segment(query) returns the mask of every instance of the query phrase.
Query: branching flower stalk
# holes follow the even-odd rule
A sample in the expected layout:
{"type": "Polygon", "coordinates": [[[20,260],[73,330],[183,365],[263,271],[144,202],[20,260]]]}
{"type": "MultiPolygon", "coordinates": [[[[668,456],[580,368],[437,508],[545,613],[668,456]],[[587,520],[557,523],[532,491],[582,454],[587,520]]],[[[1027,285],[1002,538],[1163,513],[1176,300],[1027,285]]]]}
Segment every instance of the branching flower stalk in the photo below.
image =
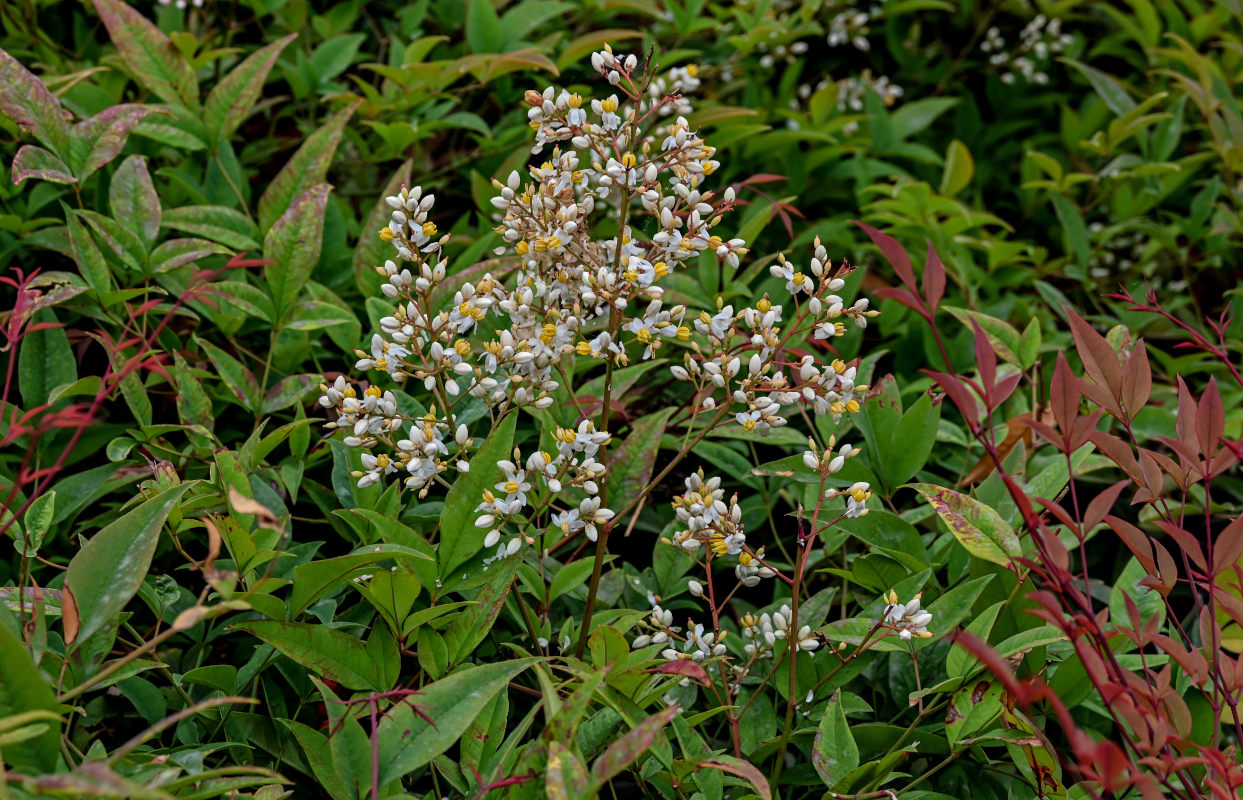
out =
{"type": "Polygon", "coordinates": [[[638,507],[700,440],[727,424],[760,436],[787,423],[786,407],[839,417],[857,410],[866,386],[855,384],[855,368],[840,361],[822,365],[811,355],[791,356],[786,345],[805,336],[820,341],[846,334],[848,320],[862,328],[876,314],[864,299],[850,304],[839,296],[849,267],[831,265],[819,240],[806,268],[779,256],[770,273],[784,283],[792,304],[785,307],[766,296],[739,310],[718,299],[714,310],[664,305],[662,279],[708,254],[732,269],[748,251],[741,239],[724,239],[714,230],[736,203],[732,187],[718,195],[703,186],[717,168],[716,151],[691,129],[683,115],[696,82],[688,71],[659,80],[639,56],[615,54],[607,47],[591,57],[598,76],[619,92],[593,101],[552,87],[525,95],[537,153],[552,148],[548,161],[494,183],[502,245],[495,253],[519,262],[510,285],[490,273],[464,280],[452,278],[443,236],[433,216],[435,197],[414,186],[386,199],[392,216],[379,235],[394,246],[395,256],[378,268],[384,295],[395,303],[354,366],[393,381],[394,388],[353,384],[342,377],[323,387],[322,405],[335,413],[328,427],[346,430],[345,445],[362,449],[362,467],[352,475],[362,488],[393,479],[420,497],[471,468],[499,472],[501,480],[483,492],[475,520],[488,561],[518,556],[528,544],[547,552],[580,534],[597,545],[578,650],[585,648],[611,527],[638,507]],[[679,351],[681,363],[668,368],[675,381],[690,387],[682,449],[618,514],[608,503],[609,475],[602,450],[612,441],[612,372],[635,356],[648,360],[667,347],[679,351]],[[465,410],[482,406],[493,428],[524,406],[544,421],[542,440],[554,447],[478,465],[471,460],[480,445],[469,431],[465,410]],[[604,399],[598,418],[589,418],[572,385],[575,360],[604,366],[604,399]],[[602,238],[591,235],[594,217],[611,208],[619,229],[602,238]],[[579,415],[573,426],[558,425],[549,411],[559,398],[579,415]]]}

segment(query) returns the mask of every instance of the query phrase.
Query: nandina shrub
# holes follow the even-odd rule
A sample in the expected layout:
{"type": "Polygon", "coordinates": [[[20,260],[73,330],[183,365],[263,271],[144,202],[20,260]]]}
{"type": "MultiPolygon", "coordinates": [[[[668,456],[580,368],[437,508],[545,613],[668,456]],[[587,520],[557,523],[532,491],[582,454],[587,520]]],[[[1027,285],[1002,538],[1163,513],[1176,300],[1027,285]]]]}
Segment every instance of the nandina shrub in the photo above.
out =
{"type": "MultiPolygon", "coordinates": [[[[957,409],[969,433],[985,453],[983,474],[994,470],[1022,524],[1017,531],[1000,530],[960,516],[954,529],[964,545],[983,558],[1013,563],[1032,580],[1030,613],[1065,635],[1066,645],[1035,662],[989,644],[991,621],[974,623],[955,640],[985,665],[1008,706],[1037,716],[1063,768],[1078,779],[1070,793],[1079,797],[1236,797],[1243,786],[1239,705],[1243,697],[1243,593],[1243,524],[1237,467],[1243,448],[1237,405],[1243,382],[1233,358],[1241,343],[1229,337],[1228,308],[1201,328],[1164,309],[1159,295],[1149,288],[1140,299],[1124,288],[1107,298],[1171,324],[1179,347],[1199,352],[1202,357],[1162,382],[1154,382],[1147,343],[1119,326],[1104,337],[1071,308],[1063,308],[1083,369],[1078,374],[1060,352],[1048,386],[1033,385],[1041,400],[1028,412],[1001,419],[1014,410],[1007,402],[1026,376],[1021,369],[999,370],[999,354],[1019,365],[1017,333],[1005,323],[981,315],[973,320],[977,375],[958,374],[946,356],[946,372],[928,371],[957,409]],[[1011,455],[1025,441],[1033,450],[1054,452],[1063,478],[1042,494],[1011,455]],[[1104,467],[1122,479],[1112,482],[1086,472],[1104,467]],[[1226,401],[1216,377],[1226,380],[1226,401]]],[[[906,287],[885,292],[921,314],[935,332],[936,280],[918,289],[910,261],[897,243],[883,234],[873,235],[906,287]]],[[[936,253],[930,249],[926,270],[937,273],[936,253]]]]}
{"type": "MultiPolygon", "coordinates": [[[[255,19],[230,19],[229,4],[149,13],[112,0],[1,5],[0,102],[12,141],[14,186],[0,192],[0,262],[45,265],[12,281],[0,461],[4,530],[15,540],[0,586],[0,791],[15,795],[428,797],[614,793],[882,797],[1091,796],[1103,774],[1122,792],[1137,769],[1124,740],[1135,718],[1106,707],[1118,686],[1087,680],[1081,628],[1024,612],[1045,575],[1016,492],[1155,528],[1111,494],[1107,459],[1082,447],[1069,458],[1034,434],[1024,415],[1054,426],[1038,378],[1079,327],[1057,311],[1067,296],[1134,326],[1139,315],[1096,300],[1093,285],[1143,274],[1164,282],[1168,318],[1207,303],[1235,247],[1235,27],[1227,7],[1137,4],[1142,25],[1096,1],[1041,17],[1027,9],[698,4],[404,4],[349,4],[247,4],[255,19]],[[895,244],[851,216],[939,247],[917,288],[911,264],[857,271],[842,261],[866,235],[893,257],[895,244]],[[1062,701],[1031,702],[958,626],[989,642],[1019,676],[1041,675],[1062,701]],[[977,387],[933,388],[923,349],[951,375],[976,358],[977,387]],[[633,38],[634,63],[607,50],[576,66],[604,37],[633,38]],[[920,313],[855,304],[864,279],[868,294],[912,302],[920,313]],[[554,75],[562,90],[521,95],[537,72],[554,75]],[[362,343],[361,366],[337,381],[343,353],[362,343]],[[346,434],[311,437],[312,416],[325,415],[346,434]],[[328,369],[327,412],[307,397],[328,369]],[[1056,105],[1060,144],[1046,123],[1056,105]]],[[[1091,608],[1124,620],[1129,598],[1149,621],[1142,564],[1095,528],[1067,556],[1091,608]]],[[[1218,716],[1228,773],[1232,707],[1170,673],[1187,712],[1161,682],[1162,652],[1115,649],[1110,662],[1158,685],[1157,718],[1193,719],[1188,756],[1218,716]]],[[[1207,393],[1196,363],[1155,347],[1156,400],[1130,424],[1143,442],[1177,437],[1172,373],[1207,393]]],[[[1192,555],[1170,594],[1165,636],[1195,638],[1192,555]]],[[[1240,493],[1229,470],[1211,479],[1217,529],[1240,493]]],[[[1160,788],[1177,796],[1203,766],[1188,762],[1160,788]]],[[[1224,390],[1224,446],[1237,434],[1232,385],[1224,390]]],[[[1223,617],[1220,641],[1229,653],[1236,631],[1223,617]]]]}

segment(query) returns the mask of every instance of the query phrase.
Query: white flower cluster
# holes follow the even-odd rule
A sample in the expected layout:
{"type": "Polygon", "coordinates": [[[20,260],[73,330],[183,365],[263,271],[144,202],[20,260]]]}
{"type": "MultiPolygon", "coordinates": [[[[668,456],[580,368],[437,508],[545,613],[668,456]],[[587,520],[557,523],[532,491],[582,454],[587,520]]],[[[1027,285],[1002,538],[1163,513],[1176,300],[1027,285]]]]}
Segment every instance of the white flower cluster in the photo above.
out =
{"type": "Polygon", "coordinates": [[[1000,81],[1012,85],[1020,76],[1026,83],[1047,84],[1049,80],[1047,70],[1053,58],[1073,42],[1073,36],[1061,31],[1061,20],[1038,14],[1019,33],[1017,45],[1010,49],[1006,49],[1006,41],[998,27],[990,27],[979,47],[982,52],[989,54],[989,64],[1001,69],[1000,81]]]}
{"type": "Polygon", "coordinates": [[[535,544],[534,536],[525,532],[533,513],[527,510],[532,504],[530,493],[537,491],[543,501],[538,505],[547,506],[567,488],[577,489],[586,497],[563,509],[553,505],[550,527],[566,535],[580,531],[591,541],[596,541],[600,527],[613,518],[615,512],[601,505],[597,480],[606,470],[605,465],[595,459],[600,447],[608,443],[611,437],[605,432],[598,432],[591,420],[585,420],[575,429],[556,428],[557,454],[553,455],[545,451],[534,452],[522,463],[519,451],[515,451],[515,460],[497,462],[504,480],[494,486],[495,492],[485,489],[482,502],[477,508],[476,527],[488,529],[484,542],[485,548],[499,547],[496,556],[514,555],[524,543],[535,544]],[[506,522],[513,533],[504,545],[499,544],[506,531],[506,522]],[[542,487],[538,491],[532,481],[542,487]]]}
{"type": "Polygon", "coordinates": [[[874,77],[870,70],[865,69],[856,77],[846,77],[838,82],[839,90],[837,105],[839,111],[862,111],[864,107],[864,97],[868,91],[874,91],[880,98],[886,107],[892,107],[905,92],[887,76],[874,77]]]}
{"type": "Polygon", "coordinates": [[[673,68],[663,75],[653,78],[648,88],[648,97],[650,102],[661,116],[677,115],[686,116],[693,112],[694,108],[687,95],[697,90],[701,84],[698,64],[690,64],[673,68]],[[669,98],[668,102],[660,102],[665,98],[669,98]]]}
{"type": "MultiPolygon", "coordinates": [[[[837,82],[836,107],[839,113],[857,113],[863,111],[866,96],[869,91],[875,91],[885,107],[892,108],[904,94],[903,88],[895,83],[887,76],[874,77],[870,69],[864,69],[858,76],[845,76],[837,82]]],[[[831,78],[825,77],[814,83],[801,84],[796,91],[797,98],[790,101],[791,108],[796,110],[816,93],[830,86],[833,82],[831,78]]],[[[858,121],[851,121],[842,127],[843,133],[848,136],[856,132],[859,127],[858,121]]],[[[786,122],[790,128],[799,128],[798,120],[792,117],[786,122]]]]}
{"type": "Polygon", "coordinates": [[[905,641],[913,637],[922,638],[929,638],[934,635],[926,627],[932,620],[932,613],[921,609],[921,597],[918,593],[912,600],[904,604],[899,602],[896,592],[891,590],[885,597],[887,605],[882,623],[885,628],[898,631],[900,638],[905,641]]]}
{"type": "Polygon", "coordinates": [[[771,614],[763,613],[757,617],[753,614],[744,615],[741,621],[743,637],[748,641],[744,648],[750,658],[771,657],[777,642],[795,638],[800,649],[806,651],[813,651],[821,645],[818,639],[812,632],[810,626],[803,626],[798,629],[796,637],[792,628],[793,613],[789,605],[783,605],[779,610],[771,614]]]}
{"type": "Polygon", "coordinates": [[[803,457],[804,464],[808,469],[826,476],[834,474],[844,468],[846,459],[856,457],[862,450],[849,444],[842,444],[839,449],[836,444],[836,436],[830,436],[827,449],[820,452],[813,439],[809,439],[809,450],[804,452],[803,457]]]}
{"type": "MultiPolygon", "coordinates": [[[[500,247],[497,273],[454,277],[435,215],[436,197],[415,185],[386,198],[390,216],[378,235],[393,247],[393,256],[377,267],[383,295],[391,304],[354,367],[402,385],[410,396],[374,385],[353,385],[343,377],[323,386],[320,404],[336,414],[328,426],[346,429],[345,445],[365,449],[354,477],[363,488],[391,478],[424,496],[446,471],[468,471],[475,442],[465,421],[484,413],[493,427],[518,407],[549,408],[563,379],[562,360],[572,355],[624,366],[632,353],[650,359],[667,346],[682,351],[669,371],[694,389],[689,426],[735,424],[759,435],[785,424],[789,408],[800,405],[835,418],[858,409],[866,385],[856,385],[854,366],[786,353],[787,342],[836,337],[876,315],[865,300],[850,302],[840,296],[850,267],[832,264],[818,239],[806,265],[796,265],[781,255],[772,272],[791,297],[777,305],[766,296],[739,310],[718,300],[715,313],[664,303],[663,278],[708,254],[734,269],[747,251],[744,240],[722,238],[714,230],[736,203],[732,187],[717,195],[702,185],[720,166],[715,150],[689,126],[679,102],[700,83],[693,64],[652,79],[638,55],[615,54],[607,47],[591,56],[593,67],[616,93],[594,100],[551,87],[524,95],[537,151],[552,147],[544,162],[494,182],[500,247]],[[619,224],[605,236],[593,235],[594,220],[606,212],[619,224]],[[697,415],[716,411],[710,423],[697,415]]],[[[599,452],[612,438],[580,409],[576,426],[544,432],[556,448],[514,453],[484,468],[500,472],[502,479],[482,495],[475,521],[496,558],[513,554],[545,532],[596,540],[615,515],[598,496],[607,469],[599,452]]],[[[718,479],[699,474],[687,481],[687,493],[674,502],[685,529],[674,542],[688,551],[707,545],[710,558],[736,556],[735,577],[747,587],[774,576],[760,551],[746,549],[738,501],[723,502],[718,479]]]]}
{"type": "Polygon", "coordinates": [[[846,499],[845,517],[856,518],[868,514],[867,501],[871,499],[873,493],[870,488],[870,484],[866,482],[857,482],[844,489],[831,489],[826,491],[824,499],[833,499],[843,495],[846,499]]]}
{"type": "Polygon", "coordinates": [[[833,16],[829,19],[827,42],[831,48],[848,44],[860,51],[866,52],[872,48],[868,37],[872,21],[878,18],[882,11],[880,5],[870,4],[866,9],[856,4],[854,0],[838,4],[834,7],[833,16]]]}

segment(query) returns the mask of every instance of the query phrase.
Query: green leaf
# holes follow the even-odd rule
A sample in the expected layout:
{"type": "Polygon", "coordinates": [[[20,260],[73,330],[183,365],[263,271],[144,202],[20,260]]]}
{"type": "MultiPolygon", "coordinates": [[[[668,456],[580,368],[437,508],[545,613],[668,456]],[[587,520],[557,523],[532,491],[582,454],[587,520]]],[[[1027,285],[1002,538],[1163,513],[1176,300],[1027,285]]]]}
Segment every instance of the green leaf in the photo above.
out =
{"type": "Polygon", "coordinates": [[[268,415],[283,410],[296,403],[313,387],[317,384],[319,376],[306,374],[299,374],[286,377],[275,384],[265,395],[261,408],[261,414],[268,415]]]}
{"type": "Polygon", "coordinates": [[[608,460],[609,471],[605,481],[610,496],[616,498],[635,498],[646,489],[651,478],[654,464],[666,423],[676,409],[669,407],[644,417],[633,424],[627,437],[613,452],[608,460]]]}
{"type": "MultiPolygon", "coordinates": [[[[49,721],[56,716],[59,709],[54,693],[33,661],[24,643],[8,626],[0,622],[0,720],[34,712],[46,713],[31,715],[49,721]]],[[[3,756],[6,768],[33,775],[54,772],[59,758],[60,729],[56,724],[37,736],[4,745],[3,756]]]]}
{"type": "Polygon", "coordinates": [[[812,763],[822,779],[828,787],[832,788],[860,764],[859,749],[851,733],[841,701],[840,692],[836,692],[830,700],[827,708],[823,713],[814,741],[812,752],[812,763]]]}
{"type": "MultiPolygon", "coordinates": [[[[925,608],[933,617],[934,621],[930,624],[937,635],[948,634],[970,614],[971,610],[986,586],[995,576],[990,574],[963,583],[944,593],[925,608]]],[[[936,639],[920,638],[907,643],[910,647],[921,649],[932,644],[936,639]]]]}
{"type": "Polygon", "coordinates": [[[24,145],[19,149],[12,162],[12,180],[15,185],[19,185],[29,178],[33,178],[59,184],[72,184],[77,182],[70,169],[58,156],[43,148],[32,145],[24,145]]]}
{"type": "Polygon", "coordinates": [[[201,380],[193,373],[179,353],[174,353],[175,375],[177,390],[177,406],[179,418],[184,425],[199,425],[208,430],[214,428],[214,420],[211,401],[203,388],[201,380]]]}
{"type": "MultiPolygon", "coordinates": [[[[10,117],[20,127],[29,131],[55,155],[63,158],[67,155],[70,132],[70,125],[64,118],[60,100],[31,72],[4,50],[0,48],[0,111],[10,117]]],[[[15,169],[14,182],[18,182],[15,169]]]]}
{"type": "Polygon", "coordinates": [[[198,106],[198,84],[192,69],[176,46],[151,22],[134,9],[120,0],[92,0],[108,32],[110,38],[136,80],[142,85],[169,103],[179,103],[192,109],[198,106]]]}
{"type": "Polygon", "coordinates": [[[1121,83],[1114,77],[1097,69],[1072,58],[1060,58],[1059,60],[1073,67],[1086,77],[1094,89],[1104,102],[1107,107],[1117,115],[1121,116],[1135,108],[1136,104],[1121,83]]]}
{"type": "Polygon", "coordinates": [[[80,624],[75,635],[65,634],[68,643],[85,641],[120,612],[141,586],[145,578],[160,537],[162,526],[190,484],[182,484],[166,490],[141,504],[94,535],[70,561],[64,584],[72,593],[80,618],[80,624]]]}
{"type": "Polygon", "coordinates": [[[969,185],[974,173],[974,163],[969,149],[960,141],[955,138],[950,144],[947,150],[944,169],[940,186],[940,194],[951,198],[956,195],[969,185]]]}
{"type": "Polygon", "coordinates": [[[150,250],[156,241],[161,217],[160,202],[150,175],[145,157],[134,155],[126,158],[113,174],[109,191],[109,202],[113,217],[139,236],[146,248],[150,250]]]}
{"type": "Polygon", "coordinates": [[[494,563],[487,568],[492,574],[480,592],[470,599],[474,601],[473,605],[459,615],[445,632],[444,638],[448,649],[450,665],[458,663],[471,654],[492,628],[504,604],[521,560],[516,558],[507,558],[498,564],[494,563]]]}
{"type": "Polygon", "coordinates": [[[113,160],[121,152],[131,131],[146,117],[156,111],[152,107],[133,104],[123,104],[109,107],[92,117],[73,126],[67,161],[78,180],[83,181],[90,175],[113,160]]]}
{"type": "MultiPolygon", "coordinates": [[[[981,665],[963,646],[955,643],[951,647],[946,659],[946,672],[952,678],[963,678],[981,665]]],[[[1006,604],[1003,600],[990,606],[972,620],[965,630],[986,642],[999,613],[1006,604]]]]}
{"type": "Polygon", "coordinates": [[[36,312],[31,318],[34,323],[43,323],[51,326],[29,331],[21,341],[18,356],[18,383],[25,408],[29,410],[48,403],[52,390],[59,386],[75,382],[78,376],[76,362],[64,328],[59,324],[53,310],[44,308],[36,312]]]}
{"type": "Polygon", "coordinates": [[[505,689],[513,678],[539,660],[535,658],[523,658],[467,667],[425,687],[412,700],[431,721],[418,719],[409,704],[404,703],[392,708],[380,725],[380,747],[381,785],[386,785],[420,768],[450,748],[462,735],[493,697],[505,689]]]}
{"type": "Polygon", "coordinates": [[[114,219],[94,211],[88,210],[74,210],[73,214],[86,221],[102,241],[125,266],[136,272],[142,272],[149,253],[138,235],[114,219]]]}
{"type": "Polygon", "coordinates": [[[339,35],[324,41],[316,47],[310,59],[310,65],[321,86],[341,74],[352,64],[359,47],[366,40],[366,35],[361,33],[339,35]]]}
{"type": "Polygon", "coordinates": [[[889,121],[897,140],[901,141],[927,128],[939,117],[959,103],[959,98],[925,98],[904,104],[890,115],[889,121]]]}
{"type": "Polygon", "coordinates": [[[412,172],[413,160],[407,159],[395,172],[381,193],[379,202],[370,211],[363,224],[361,234],[353,255],[353,268],[356,282],[360,291],[367,295],[372,294],[384,278],[376,273],[373,268],[382,264],[394,252],[391,244],[380,239],[378,231],[387,225],[392,211],[384,199],[397,194],[403,185],[409,184],[412,172]]]}
{"type": "Polygon", "coordinates": [[[550,603],[554,600],[586,582],[594,567],[594,558],[581,558],[559,568],[549,585],[548,596],[550,603]]]}
{"type": "Polygon", "coordinates": [[[258,217],[261,230],[268,230],[276,220],[286,213],[295,200],[317,185],[322,184],[340,141],[346,124],[362,101],[348,105],[321,127],[309,136],[272,181],[261,197],[258,206],[258,217]]]}
{"type": "Polygon", "coordinates": [[[325,209],[330,188],[327,184],[320,184],[310,188],[295,201],[270,229],[264,240],[263,254],[265,262],[264,273],[278,322],[283,321],[294,306],[320,256],[325,209]]]}
{"type": "Polygon", "coordinates": [[[25,530],[23,540],[19,547],[25,557],[33,558],[40,547],[54,517],[55,502],[56,494],[55,490],[50,490],[35,499],[30,505],[23,516],[23,520],[25,530]]]}
{"type": "Polygon", "coordinates": [[[229,628],[250,632],[294,661],[314,671],[320,676],[337,682],[350,689],[382,692],[392,687],[384,685],[381,666],[374,661],[362,641],[341,631],[316,623],[305,623],[275,620],[252,620],[233,624],[229,628]]]}
{"type": "Polygon", "coordinates": [[[625,734],[611,743],[592,766],[591,775],[595,787],[600,787],[624,770],[650,749],[657,736],[680,712],[679,706],[671,706],[644,719],[625,734]]]}
{"type": "Polygon", "coordinates": [[[332,558],[313,561],[294,568],[292,573],[293,587],[288,602],[288,609],[290,617],[298,616],[323,595],[332,590],[353,572],[364,566],[392,557],[391,552],[366,552],[332,558]]]}
{"type": "Polygon", "coordinates": [[[231,389],[238,403],[249,410],[257,412],[259,404],[257,396],[259,392],[258,384],[253,374],[242,364],[230,355],[206,340],[198,340],[199,345],[211,361],[224,384],[231,389]]]}
{"type": "Polygon", "coordinates": [[[1016,354],[1021,369],[1028,370],[1035,364],[1038,358],[1042,344],[1042,330],[1039,317],[1033,316],[1024,329],[1019,341],[1019,348],[1016,354]]]}
{"type": "Polygon", "coordinates": [[[466,38],[472,52],[476,54],[501,52],[505,40],[505,32],[491,0],[469,0],[466,24],[466,38]]]}
{"type": "Polygon", "coordinates": [[[586,767],[574,752],[554,739],[548,746],[548,755],[545,771],[545,787],[548,800],[572,800],[595,795],[588,792],[588,778],[586,767]]]}
{"type": "Polygon", "coordinates": [[[163,113],[150,115],[139,122],[133,129],[133,133],[181,150],[194,151],[206,150],[208,134],[204,125],[198,114],[176,103],[153,105],[154,109],[163,113]]]}
{"type": "MultiPolygon", "coordinates": [[[[151,274],[160,274],[177,269],[211,255],[227,255],[232,252],[229,248],[206,239],[190,238],[176,238],[165,241],[151,251],[148,261],[151,274]]],[[[213,283],[213,289],[222,293],[225,300],[232,301],[237,298],[228,294],[223,281],[213,283]]],[[[259,294],[266,300],[266,295],[259,294]]]]}
{"type": "Polygon", "coordinates": [[[834,527],[847,531],[867,545],[909,555],[920,561],[924,567],[928,565],[929,556],[916,528],[900,517],[887,511],[875,509],[865,515],[855,518],[845,518],[838,521],[834,527]]]}
{"type": "Polygon", "coordinates": [[[477,515],[475,510],[482,501],[483,492],[497,482],[500,473],[497,462],[511,457],[517,414],[511,412],[492,432],[486,441],[470,459],[471,471],[457,476],[446,496],[440,524],[440,543],[437,549],[441,577],[445,578],[457,567],[481,550],[487,531],[474,526],[477,515]]]}
{"type": "Polygon", "coordinates": [[[936,439],[940,418],[940,405],[933,405],[927,393],[920,395],[919,399],[906,410],[895,428],[888,447],[881,451],[881,466],[887,486],[897,486],[908,480],[918,471],[923,468],[929,457],[936,439]]]}
{"type": "Polygon", "coordinates": [[[1070,199],[1060,194],[1053,194],[1051,197],[1056,214],[1063,228],[1063,232],[1070,249],[1081,272],[1086,272],[1090,259],[1091,250],[1088,232],[1083,216],[1078,207],[1070,199]]]}
{"type": "Polygon", "coordinates": [[[1109,597],[1110,620],[1114,626],[1130,627],[1130,617],[1127,611],[1126,600],[1128,596],[1136,605],[1141,622],[1146,624],[1153,616],[1158,617],[1157,627],[1159,631],[1165,620],[1165,605],[1162,596],[1153,587],[1140,583],[1149,575],[1137,559],[1132,557],[1128,561],[1116,580],[1109,597]]]}
{"type": "Polygon", "coordinates": [[[288,719],[278,719],[280,723],[291,732],[298,741],[314,776],[327,794],[335,800],[357,797],[358,786],[347,788],[332,761],[332,752],[326,735],[304,724],[288,719]]]}
{"type": "Polygon", "coordinates": [[[1015,532],[994,509],[971,497],[949,489],[929,484],[907,484],[925,498],[945,523],[953,535],[972,555],[1011,569],[1013,559],[1021,554],[1021,545],[1015,532]]]}
{"type": "Polygon", "coordinates": [[[1016,365],[1021,364],[1017,354],[1024,342],[1017,329],[1005,321],[977,311],[949,306],[942,307],[951,313],[971,331],[973,321],[978,324],[1001,359],[1016,365]]]}
{"type": "Polygon", "coordinates": [[[256,51],[235,67],[211,90],[204,104],[203,114],[211,144],[216,145],[226,140],[250,114],[263,89],[266,79],[281,53],[298,35],[293,32],[256,51]]]}
{"type": "Polygon", "coordinates": [[[163,226],[200,236],[239,251],[259,250],[258,231],[248,216],[236,210],[221,206],[185,206],[166,211],[161,221],[163,226]]]}

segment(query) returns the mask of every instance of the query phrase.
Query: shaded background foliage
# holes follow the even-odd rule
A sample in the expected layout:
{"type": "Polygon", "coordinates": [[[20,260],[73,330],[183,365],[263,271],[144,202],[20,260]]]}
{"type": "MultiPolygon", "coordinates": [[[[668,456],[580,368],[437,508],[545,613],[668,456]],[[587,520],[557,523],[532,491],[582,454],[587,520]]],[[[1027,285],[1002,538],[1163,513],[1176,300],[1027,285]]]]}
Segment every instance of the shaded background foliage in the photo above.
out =
{"type": "MultiPolygon", "coordinates": [[[[318,740],[295,725],[341,724],[333,689],[392,689],[388,674],[321,686],[289,653],[239,633],[240,610],[168,633],[208,579],[226,597],[230,570],[241,573],[254,608],[273,619],[308,617],[347,631],[381,631],[374,607],[342,587],[371,562],[361,560],[293,603],[281,582],[320,574],[313,565],[386,539],[368,513],[396,517],[416,536],[433,535],[442,501],[408,503],[351,485],[349,453],[321,435],[311,401],[386,311],[374,297],[370,267],[382,257],[376,199],[406,182],[437,193],[437,220],[461,269],[488,258],[496,245],[490,181],[532,160],[523,92],[550,84],[599,91],[585,58],[605,42],[652,56],[661,69],[696,65],[693,121],[723,153],[718,185],[735,185],[746,205],[735,224],[761,265],[823,237],[833,257],[869,266],[851,282],[869,292],[899,287],[900,278],[850,219],[885,230],[915,254],[935,245],[948,277],[939,323],[951,365],[968,372],[977,365],[973,319],[1002,357],[1040,384],[1073,342],[1064,305],[1077,309],[1120,348],[1144,336],[1162,390],[1132,424],[1145,434],[1175,436],[1176,375],[1202,388],[1211,374],[1223,385],[1225,438],[1240,438],[1239,393],[1221,359],[1174,347],[1186,337],[1174,321],[1218,318],[1239,289],[1243,120],[1239,105],[1241,11],[1234,2],[949,3],[925,0],[852,3],[566,2],[208,2],[203,8],[17,0],[0,5],[5,90],[0,151],[15,180],[0,182],[0,245],[11,375],[5,386],[0,482],[13,549],[0,562],[12,614],[0,631],[25,638],[59,692],[92,685],[67,733],[67,756],[101,756],[174,711],[237,693],[261,699],[263,707],[190,716],[148,742],[192,777],[207,765],[248,764],[325,782],[312,763],[318,740]],[[118,606],[99,606],[95,641],[71,654],[56,619],[62,594],[47,594],[36,612],[17,607],[15,586],[59,590],[81,544],[127,511],[138,487],[157,500],[180,493],[168,536],[143,539],[151,567],[118,606]],[[254,528],[252,564],[239,564],[243,539],[191,521],[212,512],[254,528]],[[164,634],[154,660],[100,679],[110,659],[164,634]],[[1168,317],[1136,311],[1110,293],[1122,285],[1139,296],[1150,286],[1168,317]],[[18,75],[30,69],[76,125],[62,136],[54,102],[18,75]],[[21,121],[23,103],[48,117],[21,121]]],[[[908,444],[894,424],[933,383],[919,368],[941,362],[933,328],[895,301],[863,336],[842,340],[841,358],[868,352],[875,398],[855,425],[868,438],[864,464],[895,517],[901,511],[940,592],[989,573],[948,537],[905,481],[975,485],[975,496],[1017,521],[996,474],[977,468],[986,455],[961,424],[941,413],[917,465],[885,463],[908,444]]],[[[752,442],[708,441],[695,454],[719,467],[756,522],[777,532],[806,489],[748,471],[801,449],[797,436],[752,442]]],[[[916,684],[895,655],[849,701],[852,716],[876,712],[859,734],[865,753],[890,746],[881,722],[903,711],[916,684]]],[[[861,594],[877,595],[912,571],[872,552],[883,534],[866,529],[826,560],[861,594]]],[[[624,585],[638,574],[672,594],[682,577],[645,544],[626,547],[609,592],[613,607],[646,610],[647,598],[624,585]]],[[[952,796],[1006,796],[1014,766],[980,778],[955,763],[925,786],[952,796]]],[[[703,306],[746,289],[708,269],[669,288],[670,300],[703,306]]],[[[417,637],[395,663],[438,677],[468,655],[417,637]]],[[[635,379],[617,401],[620,419],[634,421],[666,403],[667,384],[635,379]]],[[[1118,547],[1092,551],[1105,603],[1131,562],[1118,547]]],[[[494,660],[521,622],[512,600],[476,660],[494,660]]],[[[976,612],[1019,594],[1003,569],[976,602],[976,612]]],[[[1238,514],[1238,476],[1219,476],[1216,512],[1238,514]]],[[[1117,478],[1093,455],[1081,492],[1099,493],[1117,478]]],[[[569,583],[556,615],[568,625],[581,606],[583,576],[569,583]]],[[[1028,629],[1021,597],[1007,605],[998,637],[1028,629]]],[[[634,529],[659,534],[668,516],[663,502],[641,512],[634,529]]],[[[1010,456],[1034,477],[1055,460],[1030,458],[1031,435],[1010,456]]],[[[1223,326],[1226,360],[1238,361],[1239,322],[1223,326]]],[[[440,781],[475,786],[470,775],[437,762],[440,781]]],[[[748,728],[749,747],[774,738],[766,719],[748,728]]],[[[142,783],[157,770],[144,761],[120,771],[142,783]]],[[[1040,398],[1012,401],[1005,418],[1033,411],[1040,398]]],[[[397,645],[370,632],[366,646],[389,654],[397,645]]],[[[1051,477],[1041,496],[1058,497],[1068,478],[1051,477]]],[[[1082,697],[1084,725],[1102,716],[1082,697]]],[[[756,269],[758,291],[780,286],[756,269]]],[[[565,626],[540,632],[556,642],[565,626]]]]}

